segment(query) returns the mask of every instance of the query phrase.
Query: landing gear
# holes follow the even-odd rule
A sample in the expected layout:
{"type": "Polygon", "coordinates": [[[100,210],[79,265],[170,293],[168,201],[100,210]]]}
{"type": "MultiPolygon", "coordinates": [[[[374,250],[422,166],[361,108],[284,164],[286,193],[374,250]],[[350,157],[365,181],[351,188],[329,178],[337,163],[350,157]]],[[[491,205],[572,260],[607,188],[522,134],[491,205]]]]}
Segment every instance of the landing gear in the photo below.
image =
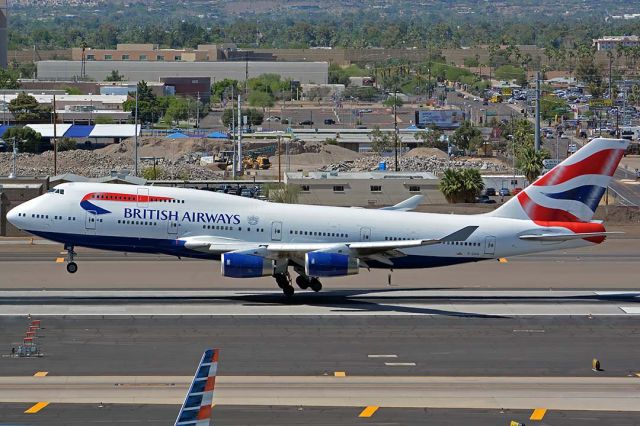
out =
{"type": "Polygon", "coordinates": [[[296,279],[296,283],[300,289],[304,289],[302,290],[309,288],[310,284],[310,279],[307,277],[303,275],[299,275],[296,279]]]}
{"type": "Polygon", "coordinates": [[[311,278],[310,281],[309,286],[314,292],[318,292],[322,289],[322,285],[318,278],[311,278]]]}
{"type": "Polygon", "coordinates": [[[76,263],[74,262],[69,262],[66,266],[67,272],[72,273],[72,274],[76,272],[77,272],[78,267],[76,263]]]}
{"type": "Polygon", "coordinates": [[[68,273],[72,273],[72,274],[77,272],[78,268],[77,264],[74,262],[74,258],[76,254],[73,249],[75,248],[72,246],[66,246],[65,244],[65,248],[67,251],[67,264],[66,268],[68,273]]]}
{"type": "Polygon", "coordinates": [[[291,284],[291,279],[287,271],[284,273],[277,273],[273,275],[275,279],[278,286],[283,290],[283,294],[287,297],[292,297],[295,291],[294,288],[291,284]]]}

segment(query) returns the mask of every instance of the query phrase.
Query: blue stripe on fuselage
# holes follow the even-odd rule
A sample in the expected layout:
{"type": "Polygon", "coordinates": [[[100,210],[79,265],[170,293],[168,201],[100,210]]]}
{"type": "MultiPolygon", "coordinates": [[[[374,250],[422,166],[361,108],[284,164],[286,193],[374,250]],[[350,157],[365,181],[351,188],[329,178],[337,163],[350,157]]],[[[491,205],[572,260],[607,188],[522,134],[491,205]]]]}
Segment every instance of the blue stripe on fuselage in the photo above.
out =
{"type": "MultiPolygon", "coordinates": [[[[30,233],[46,239],[62,243],[67,245],[122,252],[139,253],[164,254],[174,256],[220,260],[220,254],[204,253],[184,248],[184,241],[172,239],[139,238],[111,236],[74,234],[26,230],[30,233]]],[[[487,259],[471,257],[450,257],[408,255],[390,259],[393,265],[375,261],[367,261],[367,267],[378,269],[387,269],[391,268],[398,269],[425,268],[447,266],[480,261],[487,259]]]]}

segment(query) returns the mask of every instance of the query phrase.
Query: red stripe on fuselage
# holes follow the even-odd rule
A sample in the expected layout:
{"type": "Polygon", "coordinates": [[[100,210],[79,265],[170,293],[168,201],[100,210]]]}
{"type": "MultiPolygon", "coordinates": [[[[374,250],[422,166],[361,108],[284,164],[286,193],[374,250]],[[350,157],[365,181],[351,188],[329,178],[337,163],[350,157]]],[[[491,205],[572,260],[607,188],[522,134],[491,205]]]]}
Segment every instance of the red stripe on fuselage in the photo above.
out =
{"type": "Polygon", "coordinates": [[[121,202],[135,202],[142,203],[155,202],[170,201],[174,199],[170,197],[163,197],[143,195],[119,193],[107,192],[93,192],[85,195],[81,201],[94,200],[99,200],[121,202]]]}
{"type": "Polygon", "coordinates": [[[574,164],[563,166],[559,166],[555,169],[549,172],[532,184],[535,186],[547,186],[556,185],[567,181],[582,175],[601,175],[612,176],[616,168],[624,153],[624,150],[618,149],[607,149],[598,152],[574,164]]]}

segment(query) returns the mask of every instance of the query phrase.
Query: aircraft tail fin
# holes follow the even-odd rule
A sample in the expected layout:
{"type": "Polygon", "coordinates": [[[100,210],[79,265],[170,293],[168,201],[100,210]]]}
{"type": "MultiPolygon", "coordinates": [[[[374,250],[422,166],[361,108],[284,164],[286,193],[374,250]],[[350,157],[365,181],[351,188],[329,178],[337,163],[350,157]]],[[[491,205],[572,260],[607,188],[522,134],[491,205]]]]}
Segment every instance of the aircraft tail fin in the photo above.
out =
{"type": "Polygon", "coordinates": [[[521,192],[494,211],[488,214],[492,216],[528,220],[539,222],[587,222],[591,220],[600,201],[628,145],[628,141],[623,139],[614,139],[596,138],[548,172],[540,177],[521,192]]]}
{"type": "Polygon", "coordinates": [[[210,422],[215,382],[216,377],[219,353],[219,349],[208,349],[204,353],[195,374],[191,385],[180,411],[174,426],[209,426],[210,422]]]}

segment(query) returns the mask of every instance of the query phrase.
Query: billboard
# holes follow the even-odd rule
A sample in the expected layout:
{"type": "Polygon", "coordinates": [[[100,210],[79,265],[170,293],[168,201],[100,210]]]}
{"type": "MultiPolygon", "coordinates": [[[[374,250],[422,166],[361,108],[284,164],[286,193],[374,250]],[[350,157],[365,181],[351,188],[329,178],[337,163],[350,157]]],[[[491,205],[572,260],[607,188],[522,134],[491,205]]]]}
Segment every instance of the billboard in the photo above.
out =
{"type": "Polygon", "coordinates": [[[445,130],[455,129],[459,127],[465,119],[465,113],[460,110],[450,110],[419,110],[415,111],[415,123],[417,127],[424,128],[435,126],[436,128],[445,130]]]}

